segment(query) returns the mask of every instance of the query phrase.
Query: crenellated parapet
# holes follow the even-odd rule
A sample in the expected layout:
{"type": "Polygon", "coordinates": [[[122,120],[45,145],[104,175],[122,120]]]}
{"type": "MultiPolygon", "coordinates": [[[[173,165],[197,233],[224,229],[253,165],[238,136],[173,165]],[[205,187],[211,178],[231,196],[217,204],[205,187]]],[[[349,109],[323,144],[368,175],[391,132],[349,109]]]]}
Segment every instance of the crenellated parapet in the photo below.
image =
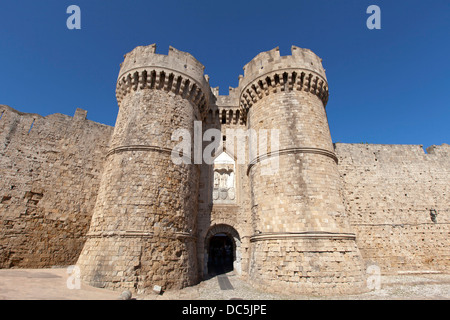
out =
{"type": "Polygon", "coordinates": [[[116,87],[116,96],[119,106],[124,98],[129,92],[147,89],[162,90],[172,93],[190,101],[198,107],[203,119],[208,110],[210,100],[212,93],[207,79],[204,74],[204,66],[188,53],[180,51],[170,46],[168,55],[155,54],[156,44],[146,46],[141,46],[136,48],[125,56],[124,62],[121,65],[116,87]]]}
{"type": "Polygon", "coordinates": [[[240,126],[245,124],[245,119],[239,107],[238,99],[239,97],[239,88],[229,87],[229,95],[219,95],[219,87],[211,89],[215,99],[214,103],[211,103],[209,111],[207,116],[205,120],[207,124],[220,125],[226,124],[229,125],[236,125],[240,126]]]}
{"type": "Polygon", "coordinates": [[[249,108],[256,102],[273,93],[293,90],[304,91],[315,95],[326,105],[329,97],[328,86],[324,68],[323,70],[321,59],[310,50],[292,46],[291,51],[293,55],[287,56],[280,56],[278,47],[269,51],[260,53],[244,67],[244,76],[241,76],[239,80],[240,96],[239,101],[240,107],[244,113],[247,113],[249,108]]]}

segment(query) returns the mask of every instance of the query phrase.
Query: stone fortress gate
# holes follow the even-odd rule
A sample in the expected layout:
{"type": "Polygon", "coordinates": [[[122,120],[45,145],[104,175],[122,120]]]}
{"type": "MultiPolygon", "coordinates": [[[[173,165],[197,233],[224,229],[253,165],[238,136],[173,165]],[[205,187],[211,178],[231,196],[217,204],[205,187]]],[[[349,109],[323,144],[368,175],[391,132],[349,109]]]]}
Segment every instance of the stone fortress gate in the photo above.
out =
{"type": "Polygon", "coordinates": [[[229,88],[229,95],[219,95],[219,89],[211,87],[203,65],[190,54],[170,47],[167,55],[155,53],[155,44],[136,48],[126,55],[119,72],[116,91],[119,110],[114,129],[85,119],[87,114],[79,108],[74,117],[55,115],[45,117],[21,113],[7,106],[0,106],[0,139],[5,146],[0,156],[4,180],[0,188],[0,267],[38,267],[76,263],[84,281],[93,286],[146,292],[157,285],[166,290],[175,290],[196,284],[210,275],[233,270],[253,285],[267,291],[297,294],[332,294],[355,293],[366,290],[367,265],[377,265],[384,274],[407,270],[449,270],[449,145],[431,146],[426,154],[421,146],[348,144],[332,143],[325,107],[329,98],[328,83],[321,59],[310,50],[292,46],[291,55],[281,56],[278,48],[259,54],[246,64],[237,88],[229,88]],[[249,135],[239,143],[231,133],[256,133],[257,141],[249,135]],[[189,146],[176,154],[184,161],[174,162],[172,157],[182,141],[189,146]],[[41,145],[39,150],[28,148],[30,144],[41,145]],[[211,161],[203,161],[206,153],[211,161]],[[195,147],[200,136],[200,148],[195,147]]]}

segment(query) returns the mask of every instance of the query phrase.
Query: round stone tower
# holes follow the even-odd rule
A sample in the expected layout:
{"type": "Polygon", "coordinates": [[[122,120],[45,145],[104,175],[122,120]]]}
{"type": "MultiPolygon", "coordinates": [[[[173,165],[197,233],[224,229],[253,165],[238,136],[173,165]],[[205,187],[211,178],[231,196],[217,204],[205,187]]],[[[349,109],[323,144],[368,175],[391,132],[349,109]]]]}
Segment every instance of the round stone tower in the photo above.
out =
{"type": "Polygon", "coordinates": [[[196,283],[198,275],[195,237],[196,231],[197,198],[199,179],[199,167],[194,164],[173,164],[171,157],[172,148],[181,141],[171,141],[172,133],[178,129],[184,129],[194,139],[194,121],[201,120],[208,110],[210,92],[209,85],[204,75],[204,66],[189,54],[170,47],[168,55],[155,54],[156,45],[138,47],[126,55],[118,77],[116,94],[119,105],[119,112],[107,157],[87,240],[78,261],[82,279],[95,287],[126,288],[142,291],[157,285],[167,289],[179,289],[196,283]]]}
{"type": "Polygon", "coordinates": [[[268,142],[268,148],[257,153],[249,162],[248,172],[251,185],[253,235],[251,239],[251,250],[249,276],[254,284],[272,291],[327,294],[360,291],[364,284],[363,263],[355,241],[355,235],[350,231],[345,219],[345,209],[340,194],[337,161],[330,134],[325,108],[328,98],[328,86],[321,60],[312,51],[293,46],[291,56],[280,56],[278,48],[259,54],[244,67],[244,76],[240,80],[240,106],[246,118],[248,129],[253,129],[259,138],[264,131],[278,130],[277,141],[268,142]],[[266,170],[269,163],[273,164],[271,170],[266,170]]]}

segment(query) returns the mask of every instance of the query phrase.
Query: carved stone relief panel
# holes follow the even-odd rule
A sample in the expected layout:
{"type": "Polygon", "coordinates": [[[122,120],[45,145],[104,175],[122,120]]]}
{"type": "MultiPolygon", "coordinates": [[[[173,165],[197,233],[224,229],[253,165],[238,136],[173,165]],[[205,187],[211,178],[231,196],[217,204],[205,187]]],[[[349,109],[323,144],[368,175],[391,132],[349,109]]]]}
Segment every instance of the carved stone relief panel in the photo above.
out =
{"type": "Polygon", "coordinates": [[[234,203],[236,198],[235,181],[235,165],[234,160],[229,155],[223,152],[214,160],[213,190],[212,194],[214,203],[234,203]]]}

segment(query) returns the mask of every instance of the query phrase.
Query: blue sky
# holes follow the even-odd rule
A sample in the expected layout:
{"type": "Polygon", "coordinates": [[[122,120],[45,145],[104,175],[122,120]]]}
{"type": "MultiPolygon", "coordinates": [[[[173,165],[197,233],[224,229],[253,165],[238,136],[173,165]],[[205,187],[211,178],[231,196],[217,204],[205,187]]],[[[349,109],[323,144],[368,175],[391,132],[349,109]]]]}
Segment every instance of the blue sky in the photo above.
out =
{"type": "Polygon", "coordinates": [[[450,4],[448,0],[410,1],[354,0],[239,1],[193,0],[189,1],[109,0],[47,0],[43,1],[1,0],[0,5],[0,104],[6,104],[20,111],[46,115],[54,113],[73,115],[77,107],[88,110],[88,119],[114,126],[118,110],[115,94],[115,83],[123,55],[139,45],[158,44],[157,52],[166,54],[170,45],[180,50],[189,52],[205,65],[212,87],[220,86],[220,94],[226,94],[229,86],[236,87],[244,65],[260,52],[279,46],[282,55],[290,54],[291,45],[311,49],[322,58],[329,82],[330,94],[327,110],[333,142],[399,144],[422,144],[426,147],[433,144],[450,143],[450,4]],[[381,30],[370,30],[366,27],[367,7],[373,4],[381,7],[381,30]],[[67,30],[67,7],[74,4],[81,8],[81,30],[67,30]]]}

